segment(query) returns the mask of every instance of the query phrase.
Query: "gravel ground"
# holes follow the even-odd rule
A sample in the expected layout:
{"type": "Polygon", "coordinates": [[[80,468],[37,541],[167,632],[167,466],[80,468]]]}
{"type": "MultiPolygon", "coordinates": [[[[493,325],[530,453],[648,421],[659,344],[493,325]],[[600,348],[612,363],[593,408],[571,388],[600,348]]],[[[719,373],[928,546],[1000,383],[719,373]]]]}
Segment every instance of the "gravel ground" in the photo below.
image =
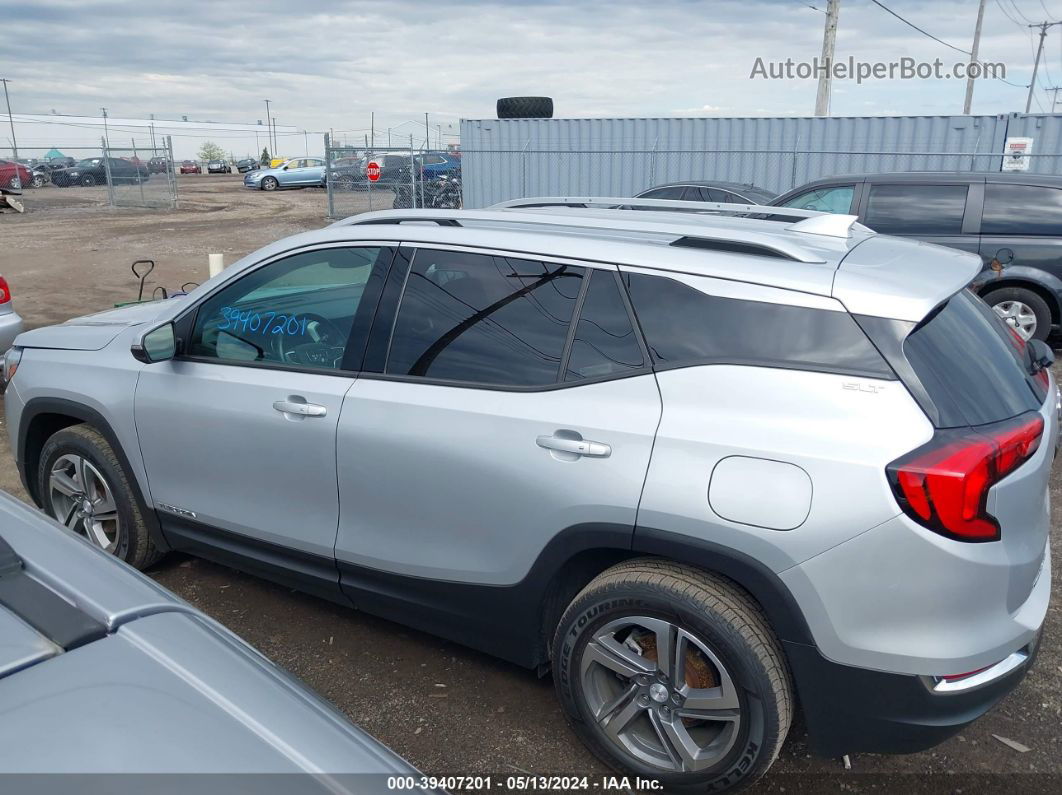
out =
{"type": "MultiPolygon", "coordinates": [[[[172,554],[150,572],[156,579],[225,624],[323,694],[355,721],[429,774],[508,774],[521,772],[602,775],[606,773],[566,728],[549,680],[465,648],[196,559],[172,554]]],[[[58,322],[136,297],[136,285],[128,269],[133,259],[152,258],[158,265],[147,290],[205,279],[208,252],[223,252],[228,263],[282,236],[324,225],[325,195],[319,189],[268,193],[244,191],[239,176],[190,175],[179,179],[180,207],[177,211],[107,210],[104,189],[48,187],[25,193],[26,215],[0,214],[0,271],[10,281],[16,306],[30,327],[58,322]]],[[[1062,578],[1055,576],[1054,597],[1036,669],[1008,699],[957,737],[926,753],[904,756],[855,755],[848,770],[841,760],[810,758],[799,722],[792,732],[779,760],[758,789],[778,792],[845,791],[978,792],[1062,792],[1062,639],[1059,594],[1062,578]],[[1015,751],[992,735],[1015,740],[1030,750],[1015,751]]],[[[7,448],[0,451],[0,487],[26,499],[7,448]]],[[[1054,527],[1060,524],[1062,477],[1057,470],[1051,482],[1054,527]]],[[[1058,539],[1052,556],[1055,572],[1062,570],[1058,539]]],[[[353,208],[366,199],[355,195],[346,205],[353,208]]]]}

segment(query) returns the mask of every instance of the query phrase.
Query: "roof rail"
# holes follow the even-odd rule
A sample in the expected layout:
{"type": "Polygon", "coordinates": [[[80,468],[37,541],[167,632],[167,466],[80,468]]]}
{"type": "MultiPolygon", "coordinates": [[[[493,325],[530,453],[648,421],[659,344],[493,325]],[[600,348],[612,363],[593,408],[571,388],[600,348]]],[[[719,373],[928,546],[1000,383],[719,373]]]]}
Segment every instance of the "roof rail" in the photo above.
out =
{"type": "Polygon", "coordinates": [[[656,213],[639,213],[626,217],[611,217],[606,214],[551,213],[527,209],[488,209],[477,210],[412,209],[371,211],[337,221],[332,226],[356,226],[391,224],[430,223],[442,226],[467,226],[471,224],[494,224],[502,226],[559,227],[591,231],[664,236],[666,244],[689,247],[724,248],[735,243],[744,244],[749,248],[742,253],[753,254],[752,248],[762,249],[762,255],[780,257],[804,263],[822,263],[826,261],[821,253],[809,249],[787,236],[772,233],[761,228],[737,229],[730,227],[715,229],[708,222],[712,216],[691,214],[691,223],[684,223],[671,215],[662,221],[656,213]],[[693,245],[694,240],[702,241],[700,246],[693,245]]]}
{"type": "Polygon", "coordinates": [[[495,204],[491,208],[526,209],[556,207],[588,208],[595,207],[609,209],[673,209],[687,212],[702,211],[717,214],[734,214],[764,216],[769,220],[771,216],[806,219],[789,226],[786,230],[844,238],[850,237],[850,230],[857,220],[857,216],[841,215],[818,211],[750,204],[614,197],[532,197],[505,201],[495,204]],[[810,219],[822,219],[816,223],[810,223],[810,219]]]}

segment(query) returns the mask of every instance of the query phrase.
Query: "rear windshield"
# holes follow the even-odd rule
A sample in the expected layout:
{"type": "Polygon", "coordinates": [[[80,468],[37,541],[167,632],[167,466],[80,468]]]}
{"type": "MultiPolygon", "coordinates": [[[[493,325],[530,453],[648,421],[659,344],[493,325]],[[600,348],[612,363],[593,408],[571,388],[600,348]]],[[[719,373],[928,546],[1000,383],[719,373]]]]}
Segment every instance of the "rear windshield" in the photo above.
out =
{"type": "Polygon", "coordinates": [[[1043,396],[1037,394],[1023,364],[1025,349],[986,304],[965,289],[956,295],[910,333],[903,344],[903,353],[939,413],[938,427],[985,424],[1011,418],[1026,411],[1039,409],[1043,396]]]}

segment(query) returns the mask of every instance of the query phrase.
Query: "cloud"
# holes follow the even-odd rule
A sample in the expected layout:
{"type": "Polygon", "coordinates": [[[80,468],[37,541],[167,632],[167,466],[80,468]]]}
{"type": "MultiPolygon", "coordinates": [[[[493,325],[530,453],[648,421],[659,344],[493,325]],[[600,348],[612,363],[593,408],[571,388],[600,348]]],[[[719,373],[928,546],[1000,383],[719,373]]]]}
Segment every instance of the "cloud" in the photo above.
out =
{"type": "MultiPolygon", "coordinates": [[[[823,16],[794,0],[722,0],[710,3],[685,0],[587,0],[583,2],[474,0],[364,2],[333,0],[191,0],[130,3],[113,0],[1,0],[6,76],[12,78],[12,104],[21,112],[95,113],[105,105],[113,115],[251,122],[264,117],[266,96],[281,123],[317,131],[332,129],[360,138],[374,111],[377,129],[400,128],[408,136],[428,112],[433,124],[493,116],[496,97],[527,94],[554,96],[558,116],[803,115],[812,111],[815,80],[772,81],[748,79],[754,58],[811,60],[821,47],[823,16]]],[[[907,55],[921,59],[965,60],[962,55],[927,39],[868,3],[842,7],[836,55],[875,62],[907,55]]],[[[832,110],[837,115],[865,113],[871,107],[903,108],[905,113],[957,113],[962,107],[962,88],[957,81],[838,82],[832,110]]],[[[1006,61],[1014,83],[1026,82],[1031,60],[1027,33],[989,5],[981,51],[983,59],[1006,61]]],[[[973,31],[968,1],[907,1],[903,15],[946,41],[966,50],[973,31]]],[[[975,112],[1005,112],[1021,108],[1025,93],[997,81],[981,81],[975,96],[975,112]]]]}

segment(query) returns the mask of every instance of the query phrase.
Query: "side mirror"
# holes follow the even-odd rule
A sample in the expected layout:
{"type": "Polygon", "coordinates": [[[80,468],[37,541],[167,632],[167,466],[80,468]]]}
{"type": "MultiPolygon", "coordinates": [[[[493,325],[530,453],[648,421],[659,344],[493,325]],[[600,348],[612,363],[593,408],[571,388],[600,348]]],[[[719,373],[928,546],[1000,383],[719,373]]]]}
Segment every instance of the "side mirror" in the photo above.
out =
{"type": "Polygon", "coordinates": [[[146,364],[155,363],[172,359],[176,353],[176,338],[174,325],[172,321],[155,328],[142,335],[138,341],[133,343],[130,350],[135,359],[146,364]]]}
{"type": "Polygon", "coordinates": [[[1055,359],[1055,355],[1051,347],[1044,341],[1038,339],[1034,339],[1029,341],[1028,345],[1035,373],[1053,366],[1055,359]]]}

